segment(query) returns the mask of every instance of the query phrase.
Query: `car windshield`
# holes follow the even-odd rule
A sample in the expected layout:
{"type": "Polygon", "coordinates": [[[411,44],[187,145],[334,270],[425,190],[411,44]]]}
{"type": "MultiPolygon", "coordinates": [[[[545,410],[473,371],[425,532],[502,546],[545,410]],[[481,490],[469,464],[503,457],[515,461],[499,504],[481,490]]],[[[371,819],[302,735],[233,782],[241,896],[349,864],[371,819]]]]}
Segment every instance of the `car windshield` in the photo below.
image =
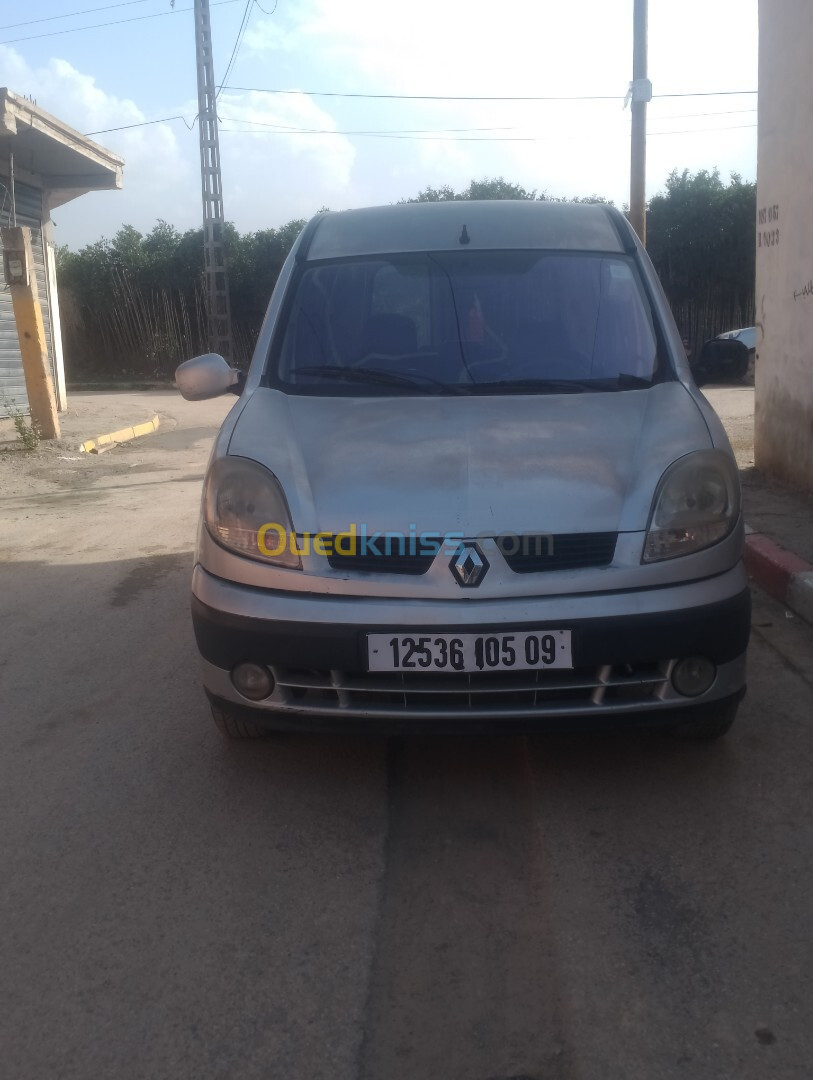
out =
{"type": "Polygon", "coordinates": [[[627,390],[650,386],[658,371],[658,349],[652,314],[632,260],[622,256],[582,253],[468,251],[334,261],[309,265],[298,276],[272,349],[267,375],[268,384],[299,394],[377,394],[568,393],[627,390]]]}

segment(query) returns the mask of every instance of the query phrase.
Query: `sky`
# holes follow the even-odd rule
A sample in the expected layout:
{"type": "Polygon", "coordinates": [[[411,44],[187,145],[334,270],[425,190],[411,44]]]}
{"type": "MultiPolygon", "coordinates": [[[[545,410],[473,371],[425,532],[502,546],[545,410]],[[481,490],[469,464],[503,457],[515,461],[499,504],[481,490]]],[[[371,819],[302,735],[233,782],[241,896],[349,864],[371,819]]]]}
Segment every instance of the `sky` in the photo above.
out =
{"type": "MultiPolygon", "coordinates": [[[[277,0],[210,0],[220,130],[225,215],[243,233],[277,226],[318,212],[394,202],[430,186],[463,189],[474,179],[497,176],[553,196],[601,195],[623,205],[629,198],[630,110],[623,104],[632,74],[632,0],[277,0]],[[454,98],[547,97],[548,101],[448,100],[454,98]]],[[[160,218],[182,230],[199,227],[201,217],[194,26],[191,0],[0,0],[0,85],[35,99],[37,104],[85,134],[125,158],[123,191],[88,194],[53,212],[57,242],[75,249],[113,235],[125,223],[147,233],[160,218]]],[[[648,110],[647,195],[661,191],[671,170],[713,169],[756,179],[757,0],[649,0],[649,73],[655,95],[648,110]]]]}

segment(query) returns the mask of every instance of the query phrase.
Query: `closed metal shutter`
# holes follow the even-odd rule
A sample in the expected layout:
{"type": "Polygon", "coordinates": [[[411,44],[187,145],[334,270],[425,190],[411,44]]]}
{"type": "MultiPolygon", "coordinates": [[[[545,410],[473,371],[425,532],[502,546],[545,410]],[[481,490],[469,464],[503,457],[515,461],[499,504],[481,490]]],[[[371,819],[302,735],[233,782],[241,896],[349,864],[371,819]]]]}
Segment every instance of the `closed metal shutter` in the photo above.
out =
{"type": "MultiPolygon", "coordinates": [[[[0,417],[8,415],[15,408],[28,413],[28,403],[18,339],[11,298],[0,265],[0,417]]],[[[54,356],[48,283],[45,265],[42,231],[42,193],[39,189],[17,182],[15,186],[16,225],[30,227],[34,275],[36,279],[52,375],[55,379],[54,356]]],[[[0,177],[0,221],[4,225],[11,225],[10,196],[5,178],[0,177]]]]}
{"type": "Polygon", "coordinates": [[[28,405],[16,326],[10,292],[6,289],[2,266],[0,266],[0,417],[9,416],[15,406],[23,412],[28,412],[28,405]]]}
{"type": "MultiPolygon", "coordinates": [[[[10,292],[7,288],[1,259],[0,261],[0,417],[8,416],[15,406],[25,413],[29,410],[19,349],[19,345],[10,292]]],[[[0,224],[8,226],[11,222],[11,199],[7,178],[0,175],[0,224]]]]}

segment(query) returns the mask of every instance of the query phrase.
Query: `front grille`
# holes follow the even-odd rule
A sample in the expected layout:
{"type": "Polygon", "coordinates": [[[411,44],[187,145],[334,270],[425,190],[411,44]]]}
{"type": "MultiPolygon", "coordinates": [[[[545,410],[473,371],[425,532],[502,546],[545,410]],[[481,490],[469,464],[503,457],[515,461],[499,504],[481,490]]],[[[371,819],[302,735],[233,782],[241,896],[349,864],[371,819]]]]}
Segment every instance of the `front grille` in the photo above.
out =
{"type": "MultiPolygon", "coordinates": [[[[537,534],[514,535],[509,533],[494,538],[495,542],[510,569],[516,573],[532,573],[608,566],[613,561],[618,533],[576,533],[551,535],[537,534]]],[[[427,573],[435,556],[435,552],[409,554],[396,551],[387,552],[380,540],[381,554],[367,553],[343,554],[333,551],[328,557],[328,563],[333,569],[350,572],[420,575],[427,573]]]]}
{"type": "Polygon", "coordinates": [[[533,671],[447,674],[316,671],[272,667],[277,686],[269,705],[303,713],[324,714],[352,714],[384,718],[423,719],[435,718],[462,719],[528,717],[566,712],[623,711],[658,699],[660,691],[668,684],[671,661],[661,663],[608,665],[564,671],[533,671]]]}
{"type": "Polygon", "coordinates": [[[534,573],[559,570],[568,570],[609,566],[613,559],[617,540],[617,533],[574,533],[576,534],[505,536],[496,537],[497,545],[511,570],[517,573],[534,573]]]}
{"type": "Polygon", "coordinates": [[[339,554],[334,551],[327,556],[329,565],[336,570],[373,573],[385,573],[411,575],[422,575],[428,571],[434,558],[434,553],[401,554],[397,552],[374,554],[339,554]]]}

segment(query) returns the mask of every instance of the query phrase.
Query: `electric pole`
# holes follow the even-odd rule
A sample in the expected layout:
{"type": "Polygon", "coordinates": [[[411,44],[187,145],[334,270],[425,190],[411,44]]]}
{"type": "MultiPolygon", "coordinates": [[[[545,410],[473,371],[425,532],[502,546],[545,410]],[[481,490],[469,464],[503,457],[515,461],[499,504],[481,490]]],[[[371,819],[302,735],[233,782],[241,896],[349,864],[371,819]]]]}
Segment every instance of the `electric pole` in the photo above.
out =
{"type": "Polygon", "coordinates": [[[631,164],[630,187],[630,221],[642,243],[646,245],[646,197],[645,192],[646,170],[646,127],[647,105],[652,96],[652,88],[647,76],[647,34],[648,0],[634,0],[633,80],[631,86],[631,164]]]}
{"type": "Polygon", "coordinates": [[[220,354],[230,361],[232,357],[232,341],[230,307],[224,245],[224,215],[218,129],[209,7],[209,0],[194,0],[194,8],[197,72],[199,137],[200,145],[206,295],[210,350],[220,354]]]}

